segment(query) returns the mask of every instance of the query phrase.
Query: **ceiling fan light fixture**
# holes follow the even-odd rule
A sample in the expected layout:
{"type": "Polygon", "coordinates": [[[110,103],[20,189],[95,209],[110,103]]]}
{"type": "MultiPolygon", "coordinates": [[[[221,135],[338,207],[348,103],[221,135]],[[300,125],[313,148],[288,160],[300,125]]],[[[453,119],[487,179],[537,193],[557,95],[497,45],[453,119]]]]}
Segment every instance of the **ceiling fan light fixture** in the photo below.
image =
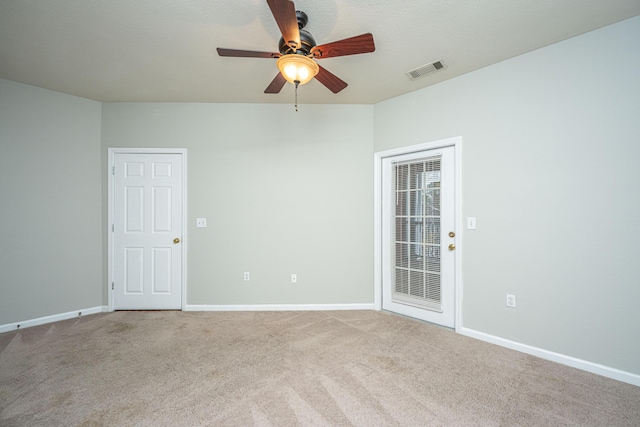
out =
{"type": "Polygon", "coordinates": [[[293,84],[296,82],[301,85],[307,83],[316,76],[319,71],[319,67],[314,60],[306,56],[298,54],[286,54],[277,59],[277,65],[283,77],[289,82],[293,84]]]}

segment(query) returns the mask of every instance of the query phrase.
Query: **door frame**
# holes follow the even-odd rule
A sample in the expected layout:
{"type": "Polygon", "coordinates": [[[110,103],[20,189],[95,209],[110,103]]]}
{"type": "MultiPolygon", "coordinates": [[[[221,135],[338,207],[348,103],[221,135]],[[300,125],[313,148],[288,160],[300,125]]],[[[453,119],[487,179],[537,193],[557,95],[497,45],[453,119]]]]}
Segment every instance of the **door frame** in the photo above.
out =
{"type": "Polygon", "coordinates": [[[108,185],[107,233],[108,237],[107,260],[107,278],[108,312],[114,312],[114,293],[113,289],[114,277],[114,233],[112,232],[114,221],[114,206],[115,176],[113,172],[115,164],[115,156],[118,154],[180,154],[181,158],[183,175],[182,180],[182,209],[181,242],[180,248],[181,252],[181,310],[185,312],[187,297],[186,293],[187,267],[187,198],[187,149],[183,148],[114,148],[108,147],[108,166],[107,171],[108,177],[107,181],[108,185]]]}
{"type": "Polygon", "coordinates": [[[459,333],[462,328],[462,297],[462,273],[463,233],[462,208],[462,136],[450,138],[398,148],[378,152],[374,153],[374,305],[376,310],[382,310],[383,262],[382,231],[382,203],[383,199],[382,166],[384,159],[391,157],[447,147],[454,147],[454,174],[455,180],[454,193],[454,222],[456,230],[456,256],[454,260],[454,289],[455,331],[459,333]]]}

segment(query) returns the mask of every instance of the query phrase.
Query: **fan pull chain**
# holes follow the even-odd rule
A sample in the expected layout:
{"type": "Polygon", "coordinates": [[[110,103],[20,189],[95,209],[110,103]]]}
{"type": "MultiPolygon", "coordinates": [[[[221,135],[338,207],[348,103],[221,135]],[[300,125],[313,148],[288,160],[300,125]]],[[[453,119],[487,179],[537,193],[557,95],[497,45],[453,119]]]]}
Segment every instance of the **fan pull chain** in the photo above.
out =
{"type": "Polygon", "coordinates": [[[296,80],[294,81],[295,85],[295,110],[297,113],[298,109],[298,100],[297,102],[298,94],[298,87],[300,83],[300,81],[296,80]]]}

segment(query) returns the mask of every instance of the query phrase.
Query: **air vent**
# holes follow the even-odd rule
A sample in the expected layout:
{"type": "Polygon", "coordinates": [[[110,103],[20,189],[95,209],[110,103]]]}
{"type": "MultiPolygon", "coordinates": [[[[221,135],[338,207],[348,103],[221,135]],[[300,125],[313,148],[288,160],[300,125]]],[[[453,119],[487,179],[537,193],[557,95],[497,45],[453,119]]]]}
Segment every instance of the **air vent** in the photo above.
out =
{"type": "Polygon", "coordinates": [[[411,80],[415,80],[426,75],[434,73],[442,69],[446,68],[446,67],[441,60],[437,60],[437,61],[421,66],[415,69],[411,70],[406,73],[411,80]]]}

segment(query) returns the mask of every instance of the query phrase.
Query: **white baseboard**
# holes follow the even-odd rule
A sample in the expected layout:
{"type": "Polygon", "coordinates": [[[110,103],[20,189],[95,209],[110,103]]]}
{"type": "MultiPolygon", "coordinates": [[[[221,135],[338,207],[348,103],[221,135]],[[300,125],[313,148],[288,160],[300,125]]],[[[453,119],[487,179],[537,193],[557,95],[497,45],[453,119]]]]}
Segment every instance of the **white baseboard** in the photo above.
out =
{"type": "Polygon", "coordinates": [[[365,303],[363,304],[267,304],[245,305],[186,305],[184,311],[322,311],[345,310],[375,310],[374,303],[365,303]]]}
{"type": "Polygon", "coordinates": [[[512,341],[496,336],[488,334],[471,329],[462,327],[457,332],[463,335],[508,348],[558,363],[610,378],[637,386],[640,386],[640,375],[624,371],[569,356],[520,343],[512,341]]]}
{"type": "Polygon", "coordinates": [[[99,313],[108,311],[108,306],[98,306],[96,307],[81,309],[72,311],[33,319],[8,324],[0,325],[0,333],[12,331],[40,325],[59,321],[81,316],[99,313]]]}

